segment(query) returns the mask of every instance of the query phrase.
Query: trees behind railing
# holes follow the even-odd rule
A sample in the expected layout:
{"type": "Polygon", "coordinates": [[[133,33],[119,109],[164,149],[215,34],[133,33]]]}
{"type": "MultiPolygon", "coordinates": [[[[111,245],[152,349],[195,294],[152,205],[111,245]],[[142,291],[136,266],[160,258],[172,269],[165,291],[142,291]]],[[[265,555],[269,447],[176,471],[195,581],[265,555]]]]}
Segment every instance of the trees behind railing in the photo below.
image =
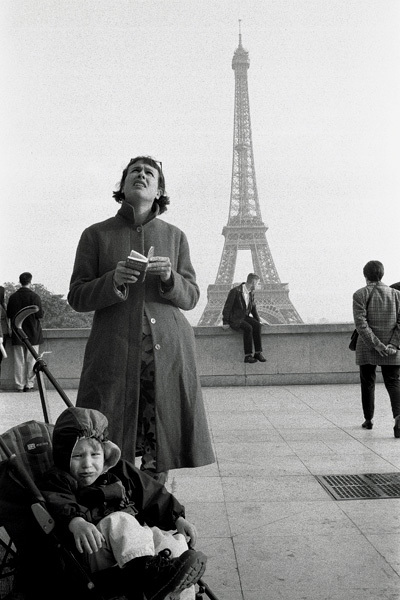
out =
{"type": "MultiPolygon", "coordinates": [[[[93,313],[77,313],[70,307],[65,296],[61,294],[56,294],[50,291],[43,285],[39,283],[34,283],[30,288],[40,296],[44,313],[44,317],[42,320],[42,327],[48,329],[90,328],[92,324],[93,313]]],[[[9,296],[21,287],[11,282],[7,282],[3,284],[5,291],[5,298],[7,303],[9,296]]]]}

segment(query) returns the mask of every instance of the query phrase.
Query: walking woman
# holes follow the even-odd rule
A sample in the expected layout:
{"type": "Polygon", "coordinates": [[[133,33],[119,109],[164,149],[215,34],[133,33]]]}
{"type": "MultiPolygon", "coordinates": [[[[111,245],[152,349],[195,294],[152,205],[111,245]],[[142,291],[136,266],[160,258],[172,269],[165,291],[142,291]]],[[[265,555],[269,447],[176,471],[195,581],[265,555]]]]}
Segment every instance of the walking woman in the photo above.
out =
{"type": "Polygon", "coordinates": [[[356,291],[353,296],[353,312],[355,325],[359,335],[356,348],[356,364],[359,365],[360,373],[362,406],[365,420],[361,427],[372,430],[375,404],[375,392],[376,366],[381,366],[384,383],[390,399],[394,422],[394,434],[396,438],[400,438],[400,341],[400,292],[386,285],[381,281],[384,274],[384,267],[380,261],[369,261],[364,267],[363,272],[366,282],[366,286],[356,291]]]}

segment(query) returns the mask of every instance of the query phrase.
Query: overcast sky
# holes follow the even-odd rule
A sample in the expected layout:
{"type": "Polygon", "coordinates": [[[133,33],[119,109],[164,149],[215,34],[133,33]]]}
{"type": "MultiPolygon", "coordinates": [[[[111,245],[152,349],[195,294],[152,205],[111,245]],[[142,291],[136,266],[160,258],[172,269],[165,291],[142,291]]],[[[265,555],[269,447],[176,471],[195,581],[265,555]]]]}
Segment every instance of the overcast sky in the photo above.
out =
{"type": "MultiPolygon", "coordinates": [[[[200,305],[186,316],[195,325],[205,308],[207,285],[215,282],[224,241],[221,231],[228,221],[232,162],[234,83],[231,61],[238,42],[238,18],[242,19],[243,45],[250,53],[249,92],[257,186],[263,221],[268,226],[267,237],[281,281],[289,284],[290,298],[304,321],[350,322],[352,292],[363,286],[362,267],[371,258],[384,262],[386,284],[400,280],[399,195],[400,191],[400,0],[1,0],[2,65],[2,128],[3,132],[1,250],[0,282],[17,281],[19,273],[28,270],[53,293],[67,294],[77,242],[84,227],[114,215],[118,208],[111,195],[129,158],[144,153],[162,160],[171,204],[164,218],[186,232],[201,291],[200,305]]],[[[240,253],[235,280],[241,281],[252,268],[248,253],[240,253]]]]}

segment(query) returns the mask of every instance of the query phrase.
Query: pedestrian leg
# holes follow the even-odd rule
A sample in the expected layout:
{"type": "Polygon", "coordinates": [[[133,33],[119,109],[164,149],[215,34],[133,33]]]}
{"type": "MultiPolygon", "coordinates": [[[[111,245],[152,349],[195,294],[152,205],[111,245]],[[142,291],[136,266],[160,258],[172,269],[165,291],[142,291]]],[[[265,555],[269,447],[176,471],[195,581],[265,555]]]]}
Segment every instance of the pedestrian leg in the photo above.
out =
{"type": "Polygon", "coordinates": [[[396,365],[382,365],[381,368],[385,386],[389,395],[391,403],[393,418],[395,418],[400,415],[400,366],[396,365]]]}
{"type": "Polygon", "coordinates": [[[253,353],[252,329],[251,325],[244,320],[240,323],[239,328],[243,333],[243,344],[244,352],[245,356],[251,356],[253,353]]]}
{"type": "Polygon", "coordinates": [[[17,391],[23,391],[25,383],[25,371],[24,350],[24,346],[20,345],[13,345],[14,357],[14,378],[17,391]]]}
{"type": "MultiPolygon", "coordinates": [[[[33,389],[35,380],[35,374],[33,370],[36,360],[31,353],[26,347],[25,349],[25,369],[26,367],[25,376],[25,382],[24,386],[28,389],[33,389]]],[[[39,346],[37,345],[32,347],[38,355],[39,352],[39,346]]]]}
{"type": "Polygon", "coordinates": [[[374,415],[375,401],[375,392],[376,370],[376,365],[371,365],[367,364],[359,366],[360,371],[361,391],[361,395],[364,417],[366,421],[371,421],[374,415]]]}
{"type": "Polygon", "coordinates": [[[246,317],[246,322],[250,324],[252,328],[252,336],[254,344],[254,351],[257,355],[257,353],[262,353],[263,349],[262,350],[261,331],[261,323],[256,319],[250,316],[246,317]]]}

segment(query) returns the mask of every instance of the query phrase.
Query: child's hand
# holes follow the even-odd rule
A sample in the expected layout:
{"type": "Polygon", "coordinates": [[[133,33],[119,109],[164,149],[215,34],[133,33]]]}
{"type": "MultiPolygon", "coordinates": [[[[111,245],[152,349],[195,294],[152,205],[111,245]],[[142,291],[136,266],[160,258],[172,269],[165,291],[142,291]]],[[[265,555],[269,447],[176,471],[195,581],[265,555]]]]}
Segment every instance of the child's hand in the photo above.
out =
{"type": "Polygon", "coordinates": [[[77,550],[81,553],[85,551],[89,554],[96,552],[101,548],[104,541],[105,541],[104,537],[94,524],[86,521],[81,517],[74,517],[69,524],[69,529],[74,537],[77,550]]]}
{"type": "Polygon", "coordinates": [[[194,548],[197,541],[198,534],[195,526],[185,519],[184,517],[180,516],[176,521],[176,527],[177,531],[185,536],[187,540],[189,548],[194,548]]]}

